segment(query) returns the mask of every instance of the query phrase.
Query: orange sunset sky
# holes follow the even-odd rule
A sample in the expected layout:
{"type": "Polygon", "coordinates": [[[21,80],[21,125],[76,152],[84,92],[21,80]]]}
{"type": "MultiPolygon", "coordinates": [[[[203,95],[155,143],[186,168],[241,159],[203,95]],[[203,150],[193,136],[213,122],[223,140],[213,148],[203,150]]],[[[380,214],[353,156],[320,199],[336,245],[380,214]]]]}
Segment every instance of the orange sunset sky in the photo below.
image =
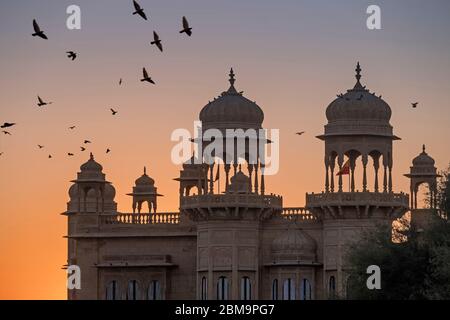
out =
{"type": "Polygon", "coordinates": [[[265,113],[264,127],[280,129],[280,171],[266,179],[267,191],[283,195],[285,206],[304,206],[305,192],[321,192],[324,184],[323,145],[315,136],[323,132],[326,106],[340,93],[354,86],[355,62],[360,61],[362,69],[362,83],[378,94],[391,106],[394,131],[402,140],[394,142],[394,190],[409,192],[409,181],[402,175],[408,172],[412,158],[419,154],[423,143],[441,171],[450,163],[450,36],[450,2],[445,0],[421,1],[376,1],[381,8],[382,30],[368,30],[366,8],[375,1],[349,0],[345,1],[193,0],[139,0],[149,16],[149,22],[132,15],[132,1],[104,0],[19,0],[0,3],[0,122],[16,122],[16,126],[7,130],[13,135],[0,135],[0,219],[0,299],[66,299],[65,271],[60,268],[66,263],[66,218],[60,215],[66,208],[69,184],[92,151],[117,191],[116,201],[120,212],[131,212],[131,199],[127,195],[145,165],[163,197],[159,198],[158,211],[174,211],[178,210],[178,184],[174,180],[181,168],[171,162],[171,132],[179,127],[193,131],[193,122],[204,105],[229,87],[228,73],[231,66],[236,74],[236,88],[251,100],[255,100],[265,113]],[[81,6],[82,30],[68,30],[66,8],[72,4],[81,6]],[[33,18],[37,20],[48,36],[48,42],[31,36],[33,18]],[[193,28],[193,37],[178,34],[183,14],[188,18],[193,28]],[[164,54],[150,45],[154,29],[163,40],[164,54]],[[157,85],[151,86],[140,82],[142,67],[146,67],[157,85]],[[43,108],[36,107],[38,95],[54,104],[43,108]],[[75,50],[79,56],[73,63],[67,58],[65,52],[75,50]],[[79,152],[85,138],[93,142],[85,152],[79,152]],[[108,110],[112,107],[120,112],[114,118],[108,110]],[[411,101],[420,103],[417,109],[411,109],[411,101]],[[302,137],[294,134],[298,131],[307,131],[302,137]],[[39,151],[38,143],[46,147],[39,151]],[[68,152],[76,154],[69,159],[68,152]]]}

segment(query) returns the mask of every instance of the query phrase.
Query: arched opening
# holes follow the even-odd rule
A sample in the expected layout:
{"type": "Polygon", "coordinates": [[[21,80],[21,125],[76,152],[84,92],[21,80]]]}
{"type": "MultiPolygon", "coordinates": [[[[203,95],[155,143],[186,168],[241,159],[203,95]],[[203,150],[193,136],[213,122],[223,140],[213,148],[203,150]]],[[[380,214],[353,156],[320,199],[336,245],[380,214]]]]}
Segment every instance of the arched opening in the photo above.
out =
{"type": "Polygon", "coordinates": [[[246,276],[241,278],[241,300],[251,300],[251,282],[249,277],[246,276]]]}
{"type": "Polygon", "coordinates": [[[127,300],[139,300],[140,297],[138,296],[140,295],[138,283],[136,280],[130,280],[128,283],[127,295],[126,296],[127,300]]]}
{"type": "Polygon", "coordinates": [[[334,276],[330,276],[329,278],[328,287],[328,295],[330,299],[334,299],[336,296],[336,281],[334,276]]]}
{"type": "Polygon", "coordinates": [[[106,288],[106,300],[119,300],[119,295],[118,284],[116,280],[112,280],[114,281],[109,282],[106,288]]]}
{"type": "Polygon", "coordinates": [[[304,278],[301,282],[300,293],[300,300],[311,300],[312,298],[311,289],[311,285],[308,279],[304,278]]]}
{"type": "Polygon", "coordinates": [[[206,277],[202,277],[201,284],[201,300],[207,300],[208,298],[207,290],[208,291],[207,279],[206,277]]]}
{"type": "Polygon", "coordinates": [[[276,279],[274,279],[272,283],[272,289],[271,294],[272,292],[271,296],[272,300],[277,300],[279,299],[278,288],[278,280],[276,279]]]}
{"type": "Polygon", "coordinates": [[[289,278],[285,280],[284,279],[283,288],[283,300],[295,300],[296,298],[295,282],[293,279],[289,278]]]}
{"type": "Polygon", "coordinates": [[[229,298],[229,283],[228,279],[224,276],[220,276],[217,283],[217,300],[228,300],[229,298]]]}
{"type": "Polygon", "coordinates": [[[149,285],[148,292],[148,300],[161,300],[161,289],[160,282],[157,280],[152,280],[149,285]]]}

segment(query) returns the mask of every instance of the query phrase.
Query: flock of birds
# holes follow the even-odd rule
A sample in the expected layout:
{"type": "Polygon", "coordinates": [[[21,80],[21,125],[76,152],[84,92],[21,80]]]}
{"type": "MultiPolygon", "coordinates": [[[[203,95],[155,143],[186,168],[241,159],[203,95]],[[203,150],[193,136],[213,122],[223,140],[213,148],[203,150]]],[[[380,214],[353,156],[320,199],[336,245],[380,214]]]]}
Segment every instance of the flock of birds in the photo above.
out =
{"type": "MultiPolygon", "coordinates": [[[[41,38],[48,41],[48,37],[39,25],[35,18],[33,21],[33,31],[32,36],[41,38]]],[[[146,14],[141,6],[137,1],[133,0],[134,11],[131,15],[138,15],[147,21],[148,19],[146,14]]],[[[182,16],[182,30],[179,31],[180,34],[184,33],[190,37],[192,34],[192,30],[186,17],[182,16]]],[[[153,39],[150,43],[158,48],[160,52],[163,52],[163,48],[162,41],[157,32],[153,31],[153,39]]],[[[17,125],[17,123],[9,122],[4,122],[0,127],[4,135],[12,136],[12,134],[8,128],[11,128],[17,125]]],[[[146,82],[155,85],[155,82],[144,67],[142,70],[142,75],[141,82],[146,82]]],[[[52,104],[54,102],[46,101],[38,95],[37,107],[42,108],[52,104]]],[[[75,51],[66,51],[67,57],[73,61],[77,59],[78,55],[75,51]]],[[[86,145],[91,144],[91,140],[84,140],[83,144],[80,148],[81,152],[86,151],[87,149],[86,145]]],[[[111,107],[110,110],[112,116],[116,116],[119,112],[111,107]]],[[[76,154],[68,151],[67,156],[72,157],[76,154]]],[[[45,149],[44,145],[38,144],[38,149],[45,149]]],[[[108,154],[111,152],[111,148],[107,148],[105,153],[108,154]]],[[[71,126],[67,129],[72,130],[76,129],[76,126],[71,126]]],[[[122,85],[123,81],[121,77],[118,85],[122,85]]],[[[52,154],[48,154],[49,159],[53,158],[52,154]]],[[[4,152],[0,152],[0,156],[2,156],[4,152]]]]}

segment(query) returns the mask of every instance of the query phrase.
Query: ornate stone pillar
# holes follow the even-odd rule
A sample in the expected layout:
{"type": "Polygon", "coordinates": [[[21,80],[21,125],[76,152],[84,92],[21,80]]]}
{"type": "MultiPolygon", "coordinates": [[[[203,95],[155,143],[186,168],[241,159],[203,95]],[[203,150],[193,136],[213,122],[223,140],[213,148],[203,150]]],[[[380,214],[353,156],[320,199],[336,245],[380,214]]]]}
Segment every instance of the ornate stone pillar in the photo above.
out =
{"type": "Polygon", "coordinates": [[[379,163],[379,156],[375,156],[374,158],[373,156],[374,166],[374,171],[375,175],[374,180],[374,190],[375,192],[379,192],[379,183],[378,179],[379,163]]]}
{"type": "Polygon", "coordinates": [[[363,188],[363,192],[366,192],[367,190],[367,170],[368,156],[369,155],[365,154],[362,156],[363,172],[363,182],[362,180],[363,188]]]}
{"type": "Polygon", "coordinates": [[[214,167],[214,163],[213,163],[209,165],[210,176],[209,187],[209,193],[212,194],[214,193],[214,173],[213,175],[214,167]]]}
{"type": "MultiPolygon", "coordinates": [[[[341,192],[343,191],[343,187],[342,174],[339,174],[338,183],[338,191],[341,192]]],[[[339,172],[343,171],[342,170],[343,161],[343,157],[341,156],[342,155],[338,156],[338,164],[339,172]]]]}
{"type": "Polygon", "coordinates": [[[265,184],[264,173],[264,169],[265,165],[263,164],[261,164],[261,195],[264,195],[265,191],[265,184]]]}
{"type": "Polygon", "coordinates": [[[330,186],[331,192],[334,192],[335,188],[334,176],[335,162],[335,157],[332,157],[332,159],[330,163],[330,180],[331,178],[330,186]]]}
{"type": "Polygon", "coordinates": [[[254,182],[255,192],[257,195],[259,191],[258,174],[258,167],[259,161],[254,165],[255,173],[255,180],[254,182]]]}
{"type": "Polygon", "coordinates": [[[251,193],[253,189],[252,186],[252,181],[253,165],[249,163],[248,162],[248,166],[249,180],[249,190],[251,193]]]}
{"type": "Polygon", "coordinates": [[[329,157],[327,154],[325,157],[325,167],[326,171],[325,178],[325,191],[328,192],[329,192],[329,157]]]}
{"type": "Polygon", "coordinates": [[[354,175],[356,163],[356,159],[352,156],[350,159],[350,165],[351,183],[351,192],[355,192],[355,180],[354,175]]]}

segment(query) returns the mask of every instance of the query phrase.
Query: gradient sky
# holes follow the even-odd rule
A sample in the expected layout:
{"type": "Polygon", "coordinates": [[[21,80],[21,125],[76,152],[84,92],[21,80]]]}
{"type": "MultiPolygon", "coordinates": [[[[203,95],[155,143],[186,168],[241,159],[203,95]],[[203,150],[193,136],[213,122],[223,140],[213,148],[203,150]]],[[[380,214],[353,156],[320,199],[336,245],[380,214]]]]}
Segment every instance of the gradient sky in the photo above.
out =
{"type": "Polygon", "coordinates": [[[84,138],[94,141],[90,148],[117,189],[117,201],[121,212],[131,212],[131,199],[127,196],[145,164],[163,197],[159,199],[158,210],[173,211],[178,208],[178,184],[174,180],[180,168],[170,162],[170,133],[177,128],[192,128],[200,110],[210,100],[228,88],[228,72],[232,65],[236,73],[236,87],[261,106],[265,113],[264,127],[281,129],[281,166],[278,175],[267,178],[267,191],[284,195],[284,206],[303,206],[306,192],[321,192],[324,180],[323,143],[314,137],[323,132],[326,106],[340,93],[353,86],[356,60],[361,62],[363,84],[383,97],[392,107],[394,132],[403,139],[394,145],[394,190],[409,191],[408,180],[401,175],[409,170],[411,159],[419,153],[423,142],[441,170],[450,162],[450,134],[450,1],[440,1],[355,1],[183,0],[139,0],[151,20],[146,21],[132,15],[132,0],[116,0],[18,0],[0,2],[0,122],[17,122],[10,136],[0,135],[0,204],[0,299],[65,299],[65,272],[60,268],[66,262],[66,218],[59,214],[66,210],[67,191],[81,164],[88,159],[88,153],[78,152],[84,138]],[[78,4],[82,12],[82,30],[72,32],[65,27],[67,5],[78,4]],[[366,28],[366,7],[377,3],[382,9],[382,30],[371,31],[366,28]],[[178,34],[182,15],[187,16],[194,29],[192,38],[178,34]],[[48,34],[48,41],[31,37],[33,17],[48,34]],[[161,35],[165,49],[163,55],[150,45],[153,29],[161,35]],[[156,81],[156,86],[144,85],[138,81],[144,65],[156,81]],[[55,103],[43,109],[36,108],[37,94],[55,103]],[[79,52],[79,58],[73,63],[64,54],[69,50],[79,52]],[[118,117],[112,117],[109,112],[111,106],[119,111],[118,117]],[[420,101],[418,109],[412,110],[410,102],[420,101]],[[294,133],[304,129],[307,133],[299,138],[294,133]],[[76,131],[68,131],[69,125],[77,125],[76,131]],[[67,152],[75,152],[75,157],[67,158],[67,152]],[[112,149],[111,155],[104,154],[107,147],[112,149]],[[38,151],[37,144],[45,145],[45,149],[38,151]],[[124,84],[118,87],[119,78],[123,78],[124,84]]]}

